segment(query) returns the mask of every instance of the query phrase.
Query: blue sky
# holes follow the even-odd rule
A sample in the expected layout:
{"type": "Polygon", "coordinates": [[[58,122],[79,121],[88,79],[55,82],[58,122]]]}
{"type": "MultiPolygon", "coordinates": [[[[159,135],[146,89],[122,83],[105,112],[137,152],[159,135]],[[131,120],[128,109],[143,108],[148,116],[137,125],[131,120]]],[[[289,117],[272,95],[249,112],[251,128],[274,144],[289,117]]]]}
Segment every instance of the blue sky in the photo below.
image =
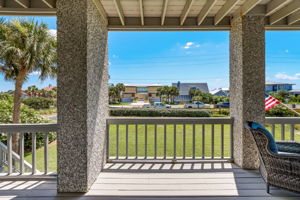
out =
{"type": "MultiPolygon", "coordinates": [[[[200,32],[109,32],[109,63],[110,83],[153,83],[168,84],[179,81],[184,82],[207,82],[210,89],[229,86],[229,32],[200,32]]],[[[294,88],[300,88],[300,31],[268,31],[266,34],[266,77],[268,81],[285,82],[295,83],[294,88]]],[[[43,87],[49,84],[56,85],[56,80],[47,80],[40,82],[37,75],[31,74],[29,80],[24,84],[24,88],[34,84],[43,87]]],[[[48,24],[50,29],[56,29],[56,17],[36,17],[38,20],[48,24]]],[[[2,75],[0,75],[0,91],[6,91],[14,87],[12,82],[5,82],[2,75]]],[[[5,17],[9,20],[13,17],[5,17]]]]}

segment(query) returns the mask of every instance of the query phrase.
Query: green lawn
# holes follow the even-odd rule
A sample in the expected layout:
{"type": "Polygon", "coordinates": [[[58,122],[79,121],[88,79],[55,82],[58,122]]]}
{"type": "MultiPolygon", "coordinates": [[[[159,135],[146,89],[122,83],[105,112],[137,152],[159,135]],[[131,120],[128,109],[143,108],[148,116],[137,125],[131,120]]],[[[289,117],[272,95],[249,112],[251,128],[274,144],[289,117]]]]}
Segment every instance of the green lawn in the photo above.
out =
{"type": "MultiPolygon", "coordinates": [[[[173,157],[174,153],[174,125],[167,125],[167,146],[166,151],[167,157],[173,157]]],[[[128,148],[128,157],[134,157],[136,152],[135,151],[136,146],[135,139],[135,125],[128,125],[128,139],[129,143],[128,148]]],[[[195,157],[202,157],[202,125],[195,125],[195,157]]],[[[177,157],[182,157],[183,153],[183,125],[176,125],[176,153],[177,157]]],[[[163,125],[157,125],[157,156],[161,158],[164,154],[164,129],[163,125]]],[[[145,154],[145,129],[144,125],[138,125],[138,156],[143,157],[145,154]]],[[[119,156],[126,156],[126,129],[125,125],[119,125],[119,156]]],[[[147,151],[147,156],[152,157],[154,156],[154,125],[148,125],[147,130],[147,142],[148,146],[147,151]]],[[[214,149],[215,157],[220,157],[221,149],[221,125],[215,125],[214,144],[214,149]]],[[[193,142],[192,125],[186,125],[186,157],[191,157],[193,151],[192,146],[193,142]]],[[[49,171],[56,171],[57,159],[56,144],[51,144],[49,147],[49,171]]],[[[110,156],[116,156],[116,125],[110,125],[110,136],[109,147],[110,156]]],[[[205,157],[211,157],[211,125],[205,125],[205,157]]],[[[229,125],[224,125],[224,156],[227,157],[230,155],[230,132],[229,125]]],[[[42,148],[37,150],[37,169],[44,172],[44,149],[42,148]]],[[[280,130],[281,130],[280,126],[276,124],[275,131],[275,136],[276,140],[281,140],[280,130]]],[[[285,140],[290,140],[290,126],[285,126],[285,140]]],[[[295,140],[300,142],[299,126],[295,132],[295,140]]],[[[31,154],[27,154],[25,158],[30,164],[32,159],[31,154]]],[[[269,130],[272,127],[268,127],[269,130]]]]}
{"type": "MultiPolygon", "coordinates": [[[[57,147],[56,143],[52,143],[54,144],[50,144],[48,148],[48,165],[48,171],[51,172],[56,172],[57,168],[57,147]]],[[[41,148],[36,151],[37,167],[37,169],[40,171],[44,171],[44,148],[41,148]]],[[[25,155],[25,160],[30,163],[32,163],[32,155],[33,154],[29,153],[25,155]]]]}

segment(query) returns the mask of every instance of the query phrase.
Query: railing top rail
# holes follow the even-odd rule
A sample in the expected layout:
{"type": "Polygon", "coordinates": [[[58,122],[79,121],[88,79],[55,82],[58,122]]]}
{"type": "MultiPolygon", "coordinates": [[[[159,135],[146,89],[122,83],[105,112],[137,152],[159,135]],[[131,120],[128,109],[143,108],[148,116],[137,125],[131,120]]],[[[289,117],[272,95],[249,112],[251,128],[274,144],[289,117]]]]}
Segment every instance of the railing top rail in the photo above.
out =
{"type": "Polygon", "coordinates": [[[266,117],[266,123],[269,124],[300,124],[300,117],[266,117]]]}
{"type": "Polygon", "coordinates": [[[221,117],[216,118],[210,117],[208,118],[204,117],[190,118],[192,117],[112,117],[107,119],[107,124],[232,124],[233,122],[233,118],[225,117],[227,118],[221,117]]]}
{"type": "Polygon", "coordinates": [[[0,133],[14,133],[23,132],[21,133],[29,132],[33,133],[38,132],[57,132],[58,128],[58,124],[0,124],[0,133]]]}

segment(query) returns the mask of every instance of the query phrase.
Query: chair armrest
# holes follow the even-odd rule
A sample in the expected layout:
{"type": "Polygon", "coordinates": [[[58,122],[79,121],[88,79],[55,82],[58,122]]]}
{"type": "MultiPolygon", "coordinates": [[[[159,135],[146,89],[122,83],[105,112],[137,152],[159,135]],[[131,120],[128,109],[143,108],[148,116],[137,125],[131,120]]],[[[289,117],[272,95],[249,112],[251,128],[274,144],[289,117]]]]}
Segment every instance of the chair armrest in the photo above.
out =
{"type": "Polygon", "coordinates": [[[300,154],[300,143],[295,142],[279,141],[280,142],[276,142],[277,147],[278,149],[278,151],[282,152],[286,152],[291,153],[300,154]]]}

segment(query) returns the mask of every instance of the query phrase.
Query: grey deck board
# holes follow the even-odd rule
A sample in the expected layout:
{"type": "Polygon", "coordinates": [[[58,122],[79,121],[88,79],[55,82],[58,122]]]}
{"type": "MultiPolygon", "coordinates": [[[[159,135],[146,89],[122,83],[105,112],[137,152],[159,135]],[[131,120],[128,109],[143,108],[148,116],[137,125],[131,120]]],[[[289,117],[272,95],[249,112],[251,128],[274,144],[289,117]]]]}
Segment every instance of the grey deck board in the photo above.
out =
{"type": "Polygon", "coordinates": [[[56,180],[31,180],[27,181],[23,180],[8,180],[0,181],[0,200],[9,199],[20,199],[24,200],[31,199],[39,199],[43,200],[54,199],[73,199],[92,200],[97,199],[110,200],[114,199],[119,200],[136,200],[140,199],[151,200],[165,199],[176,200],[182,199],[191,200],[227,200],[231,199],[240,200],[248,200],[252,199],[259,200],[293,200],[300,199],[300,194],[290,192],[273,187],[271,187],[271,194],[267,194],[265,190],[265,184],[257,171],[241,169],[227,162],[226,167],[213,168],[209,169],[209,167],[201,170],[197,169],[176,167],[167,169],[157,168],[144,170],[138,167],[109,169],[112,164],[106,165],[104,170],[88,192],[84,194],[80,193],[57,193],[56,188],[56,180]]]}

